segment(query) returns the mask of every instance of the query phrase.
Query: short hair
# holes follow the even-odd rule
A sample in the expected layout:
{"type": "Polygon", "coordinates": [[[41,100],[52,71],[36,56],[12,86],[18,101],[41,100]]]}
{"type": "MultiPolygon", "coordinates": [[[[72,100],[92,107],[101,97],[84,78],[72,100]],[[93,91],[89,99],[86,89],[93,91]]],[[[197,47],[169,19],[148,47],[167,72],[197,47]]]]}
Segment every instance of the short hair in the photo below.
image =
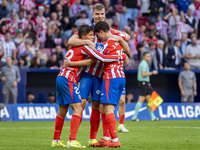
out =
{"type": "Polygon", "coordinates": [[[105,6],[103,4],[99,3],[98,3],[94,5],[93,8],[93,12],[96,10],[100,10],[105,9],[105,6]]]}
{"type": "Polygon", "coordinates": [[[88,25],[81,25],[78,30],[79,36],[80,39],[82,36],[82,35],[86,35],[85,36],[91,31],[93,31],[93,27],[88,25]]]}
{"type": "Polygon", "coordinates": [[[175,39],[174,42],[174,44],[178,42],[179,41],[181,40],[175,39]]]}
{"type": "Polygon", "coordinates": [[[98,32],[96,33],[100,32],[101,29],[103,32],[107,32],[111,29],[110,28],[107,22],[103,21],[99,21],[101,22],[96,23],[94,27],[94,32],[98,32]]]}
{"type": "Polygon", "coordinates": [[[143,45],[145,44],[140,43],[136,45],[138,46],[136,48],[137,50],[145,46],[143,45]]]}
{"type": "Polygon", "coordinates": [[[157,43],[158,44],[164,44],[166,43],[162,40],[158,40],[157,43]]]}
{"type": "Polygon", "coordinates": [[[155,45],[155,44],[152,40],[150,43],[149,41],[149,46],[151,46],[155,45]]]}
{"type": "Polygon", "coordinates": [[[148,52],[144,52],[143,54],[143,58],[146,54],[151,54],[148,52]]]}

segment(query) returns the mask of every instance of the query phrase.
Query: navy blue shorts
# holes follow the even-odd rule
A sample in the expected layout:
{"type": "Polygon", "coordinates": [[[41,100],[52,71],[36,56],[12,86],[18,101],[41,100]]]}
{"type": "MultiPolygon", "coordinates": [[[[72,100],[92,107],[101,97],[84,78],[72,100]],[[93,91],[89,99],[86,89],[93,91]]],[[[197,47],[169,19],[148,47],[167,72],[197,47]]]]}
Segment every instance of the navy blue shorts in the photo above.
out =
{"type": "Polygon", "coordinates": [[[101,97],[101,90],[102,80],[104,79],[100,78],[99,78],[88,73],[84,72],[83,71],[79,81],[80,86],[79,87],[81,95],[81,98],[88,99],[88,97],[91,91],[92,100],[96,100],[100,101],[101,97]]]}
{"type": "Polygon", "coordinates": [[[116,78],[112,79],[107,79],[103,80],[101,92],[101,104],[112,104],[116,106],[118,103],[122,94],[122,92],[125,86],[125,78],[116,78]]]}
{"type": "Polygon", "coordinates": [[[56,90],[57,104],[65,106],[67,106],[72,103],[81,103],[81,98],[79,90],[77,86],[74,82],[68,81],[68,79],[64,77],[60,76],[59,75],[56,79],[56,90]]]}

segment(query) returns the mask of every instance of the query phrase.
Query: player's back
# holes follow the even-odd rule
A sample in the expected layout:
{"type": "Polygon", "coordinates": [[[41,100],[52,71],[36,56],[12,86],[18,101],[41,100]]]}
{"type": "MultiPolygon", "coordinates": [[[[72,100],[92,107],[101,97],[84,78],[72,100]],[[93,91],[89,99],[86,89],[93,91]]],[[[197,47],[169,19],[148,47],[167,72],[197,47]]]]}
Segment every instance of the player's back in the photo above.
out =
{"type": "MultiPolygon", "coordinates": [[[[71,81],[77,83],[78,80],[81,74],[82,68],[78,67],[62,67],[62,68],[59,74],[58,75],[58,76],[62,76],[67,78],[71,81]]],[[[85,53],[81,50],[84,49],[84,46],[80,46],[78,47],[70,47],[68,51],[65,56],[65,60],[68,59],[71,61],[78,61],[86,59],[87,55],[85,55],[85,53]]]]}
{"type": "MultiPolygon", "coordinates": [[[[120,77],[125,78],[125,77],[123,69],[123,61],[116,61],[114,62],[104,63],[104,79],[109,79],[116,78],[120,77]]],[[[124,53],[123,50],[123,49],[119,42],[113,41],[114,40],[110,40],[103,42],[104,46],[104,50],[105,49],[103,53],[107,55],[122,55],[124,53]]]]}

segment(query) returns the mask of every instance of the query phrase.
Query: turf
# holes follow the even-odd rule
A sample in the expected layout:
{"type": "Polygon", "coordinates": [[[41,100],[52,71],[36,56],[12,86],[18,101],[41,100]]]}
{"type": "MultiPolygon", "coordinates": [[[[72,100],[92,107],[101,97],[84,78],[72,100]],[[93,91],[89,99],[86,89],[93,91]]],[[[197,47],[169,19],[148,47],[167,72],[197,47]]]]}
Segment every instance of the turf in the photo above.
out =
{"type": "MultiPolygon", "coordinates": [[[[157,122],[147,121],[135,122],[127,121],[125,122],[126,126],[130,131],[130,133],[118,133],[119,138],[122,145],[120,149],[125,150],[125,149],[130,150],[168,150],[166,149],[175,150],[195,150],[200,149],[200,120],[191,120],[189,121],[161,121],[157,122]]],[[[0,122],[0,150],[49,150],[66,149],[64,148],[51,148],[50,145],[52,140],[54,127],[54,122],[0,122]]],[[[88,141],[89,133],[89,121],[83,121],[77,135],[77,140],[81,142],[83,145],[87,145],[88,141]]],[[[61,136],[61,140],[67,141],[69,134],[69,128],[70,122],[66,121],[64,125],[63,132],[61,136]]],[[[98,137],[101,137],[102,133],[102,127],[100,126],[98,137]]],[[[102,149],[100,148],[92,148],[95,149],[102,149]]],[[[87,147],[88,149],[93,147],[87,147]]]]}

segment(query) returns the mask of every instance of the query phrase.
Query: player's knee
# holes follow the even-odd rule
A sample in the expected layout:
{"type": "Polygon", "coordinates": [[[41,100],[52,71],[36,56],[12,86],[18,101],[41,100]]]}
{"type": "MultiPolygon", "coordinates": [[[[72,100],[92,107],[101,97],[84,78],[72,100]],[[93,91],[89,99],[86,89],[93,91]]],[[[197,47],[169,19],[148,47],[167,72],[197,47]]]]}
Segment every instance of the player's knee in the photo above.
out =
{"type": "Polygon", "coordinates": [[[92,108],[97,109],[99,109],[100,103],[100,101],[92,101],[92,108]]]}
{"type": "Polygon", "coordinates": [[[105,112],[102,104],[100,104],[99,109],[100,114],[104,114],[105,112]]]}
{"type": "Polygon", "coordinates": [[[125,104],[125,99],[121,98],[119,102],[120,107],[121,106],[124,106],[125,104]]]}
{"type": "Polygon", "coordinates": [[[82,101],[82,107],[85,108],[87,101],[86,99],[81,99],[82,101]]]}

